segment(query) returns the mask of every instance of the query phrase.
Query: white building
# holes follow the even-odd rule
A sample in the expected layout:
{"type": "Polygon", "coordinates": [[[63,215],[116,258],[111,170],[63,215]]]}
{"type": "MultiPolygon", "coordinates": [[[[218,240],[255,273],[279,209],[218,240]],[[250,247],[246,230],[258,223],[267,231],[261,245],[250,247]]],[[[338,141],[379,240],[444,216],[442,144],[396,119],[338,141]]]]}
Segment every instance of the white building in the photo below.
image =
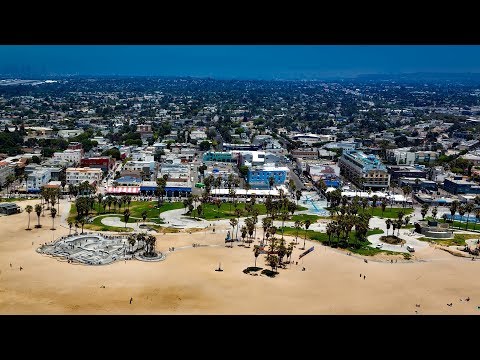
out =
{"type": "Polygon", "coordinates": [[[85,167],[86,168],[66,168],[66,184],[78,184],[86,181],[90,183],[97,182],[97,183],[101,181],[103,173],[101,169],[85,167]]]}
{"type": "Polygon", "coordinates": [[[315,143],[324,142],[329,142],[336,141],[336,136],[334,135],[317,134],[313,134],[309,133],[311,134],[298,134],[291,136],[292,139],[296,141],[300,141],[306,144],[311,145],[315,143]]]}
{"type": "Polygon", "coordinates": [[[14,175],[14,167],[9,165],[9,162],[4,161],[0,161],[0,186],[5,186],[6,182],[6,178],[10,175],[14,175]]]}
{"type": "Polygon", "coordinates": [[[433,162],[437,160],[440,154],[439,152],[431,151],[412,151],[408,148],[403,148],[393,149],[387,150],[387,157],[388,161],[393,162],[398,165],[398,164],[402,164],[411,165],[421,163],[429,163],[433,162]]]}
{"type": "Polygon", "coordinates": [[[138,161],[130,160],[132,161],[127,161],[123,167],[123,170],[128,171],[141,171],[145,168],[149,168],[151,172],[155,172],[155,166],[156,162],[152,160],[153,161],[138,161]]]}
{"type": "Polygon", "coordinates": [[[83,134],[84,130],[80,128],[80,129],[63,130],[59,130],[58,132],[58,136],[64,138],[76,137],[77,136],[83,134]]]}
{"type": "Polygon", "coordinates": [[[207,136],[205,132],[203,131],[197,130],[195,130],[190,133],[190,139],[200,140],[207,139],[207,136]]]}
{"type": "Polygon", "coordinates": [[[43,169],[37,169],[28,174],[27,179],[27,192],[39,192],[41,189],[41,187],[49,183],[51,179],[51,170],[47,168],[43,169]]]}
{"type": "Polygon", "coordinates": [[[70,165],[76,165],[80,164],[82,157],[82,150],[80,149],[70,150],[72,149],[68,149],[62,152],[55,152],[52,158],[56,161],[62,161],[66,162],[70,165]]]}

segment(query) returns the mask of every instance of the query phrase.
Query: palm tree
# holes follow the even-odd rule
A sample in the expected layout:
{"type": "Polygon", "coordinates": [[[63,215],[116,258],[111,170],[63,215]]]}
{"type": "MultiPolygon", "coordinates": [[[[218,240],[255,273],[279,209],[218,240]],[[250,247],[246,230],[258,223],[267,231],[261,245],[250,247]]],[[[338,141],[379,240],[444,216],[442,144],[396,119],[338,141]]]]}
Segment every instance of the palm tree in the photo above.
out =
{"type": "Polygon", "coordinates": [[[283,212],[280,216],[280,218],[282,221],[282,239],[283,241],[284,229],[284,222],[289,219],[289,217],[288,213],[283,212]]]}
{"type": "Polygon", "coordinates": [[[305,243],[307,235],[307,231],[310,225],[311,225],[311,221],[308,219],[303,222],[305,229],[305,234],[304,241],[303,250],[305,250],[305,243]]]}
{"type": "Polygon", "coordinates": [[[127,240],[131,248],[131,252],[133,252],[133,246],[135,245],[136,241],[136,237],[133,235],[129,235],[127,240]]]}
{"type": "Polygon", "coordinates": [[[431,212],[432,214],[433,219],[437,219],[436,218],[438,212],[438,209],[436,205],[432,210],[431,212]]]}
{"type": "Polygon", "coordinates": [[[295,220],[294,226],[296,230],[295,244],[297,244],[297,240],[299,231],[300,230],[302,226],[302,222],[298,220],[296,222],[295,220]]]}
{"type": "Polygon", "coordinates": [[[387,232],[386,236],[388,236],[388,231],[390,228],[392,224],[392,220],[390,219],[388,219],[385,221],[386,225],[387,232]]]}
{"type": "Polygon", "coordinates": [[[71,235],[72,225],[73,227],[73,221],[69,219],[68,221],[69,231],[69,235],[71,235]]]}
{"type": "Polygon", "coordinates": [[[56,208],[54,207],[53,206],[50,210],[52,219],[52,226],[51,230],[55,230],[54,224],[54,220],[56,216],[57,212],[56,208]]]}
{"type": "Polygon", "coordinates": [[[262,245],[264,242],[265,238],[265,234],[267,231],[272,225],[272,220],[269,218],[266,217],[262,219],[262,226],[263,230],[262,245]]]}
{"type": "Polygon", "coordinates": [[[43,208],[41,204],[36,204],[34,208],[35,211],[37,215],[38,219],[38,224],[34,227],[38,228],[41,228],[40,222],[40,218],[43,208]]]}
{"type": "Polygon", "coordinates": [[[82,217],[77,221],[80,223],[82,231],[81,230],[81,234],[85,233],[83,232],[85,223],[85,219],[86,218],[82,217]]]}
{"type": "Polygon", "coordinates": [[[363,212],[364,213],[366,208],[368,205],[368,199],[364,197],[364,198],[361,199],[361,201],[363,212]]]}
{"type": "Polygon", "coordinates": [[[258,257],[260,253],[260,250],[258,245],[254,245],[254,249],[253,250],[255,258],[255,265],[254,265],[256,268],[256,262],[258,257]]]}
{"type": "Polygon", "coordinates": [[[423,203],[421,210],[422,219],[423,221],[425,217],[428,212],[429,208],[429,205],[425,203],[424,205],[423,203]]]}
{"type": "Polygon", "coordinates": [[[146,217],[147,219],[147,214],[148,214],[146,210],[144,210],[141,214],[143,220],[145,223],[146,217]]]}
{"type": "Polygon", "coordinates": [[[243,225],[240,230],[243,244],[245,242],[245,238],[247,235],[247,227],[244,225],[243,225]]]}
{"type": "Polygon", "coordinates": [[[459,200],[454,200],[451,204],[449,208],[451,215],[451,221],[455,220],[454,219],[455,214],[457,211],[460,204],[458,201],[459,200]]]}
{"type": "Polygon", "coordinates": [[[101,208],[100,208],[102,204],[103,194],[99,193],[98,195],[97,193],[98,210],[99,208],[98,212],[100,213],[101,208]]]}
{"type": "Polygon", "coordinates": [[[27,205],[25,208],[25,210],[28,214],[28,225],[27,230],[31,230],[30,227],[30,214],[33,210],[33,207],[31,205],[27,205]]]}
{"type": "Polygon", "coordinates": [[[387,206],[387,202],[386,198],[383,198],[381,202],[382,216],[383,217],[384,212],[387,206]]]}
{"type": "Polygon", "coordinates": [[[130,211],[129,209],[125,209],[123,215],[124,216],[125,228],[130,216],[130,211]]]}
{"type": "Polygon", "coordinates": [[[240,209],[236,209],[235,212],[235,214],[237,218],[237,229],[235,238],[238,239],[238,234],[239,220],[243,213],[244,212],[240,209]]]}
{"type": "Polygon", "coordinates": [[[375,193],[372,197],[372,214],[373,216],[373,211],[376,206],[378,199],[378,197],[375,193]]]}
{"type": "Polygon", "coordinates": [[[297,202],[297,206],[298,204],[299,199],[300,201],[302,194],[302,192],[299,188],[298,190],[296,190],[295,195],[297,202]]]}
{"type": "Polygon", "coordinates": [[[476,224],[477,223],[480,222],[480,209],[478,209],[475,211],[476,221],[476,222],[474,225],[474,231],[476,227],[476,224]]]}
{"type": "Polygon", "coordinates": [[[468,202],[465,206],[465,210],[467,214],[466,229],[468,229],[468,225],[470,213],[474,210],[474,206],[475,207],[473,202],[468,202]]]}
{"type": "Polygon", "coordinates": [[[270,190],[271,190],[275,182],[275,180],[273,176],[270,176],[268,180],[269,184],[269,186],[270,190]]]}
{"type": "Polygon", "coordinates": [[[461,220],[463,220],[463,216],[465,215],[466,211],[466,209],[464,205],[462,203],[458,208],[458,212],[461,217],[461,220]]]}
{"type": "Polygon", "coordinates": [[[328,237],[329,245],[330,247],[331,243],[331,235],[334,233],[335,229],[335,224],[332,222],[331,222],[327,224],[326,229],[326,233],[328,237]]]}
{"type": "Polygon", "coordinates": [[[399,231],[402,226],[403,223],[401,219],[397,219],[395,223],[397,228],[397,236],[399,236],[399,231]]]}
{"type": "MultiPolygon", "coordinates": [[[[231,218],[229,222],[232,227],[232,237],[231,235],[232,242],[233,240],[233,235],[235,230],[234,230],[238,223],[237,219],[233,218],[231,218]]],[[[233,242],[232,243],[232,248],[233,246],[233,242]]]]}

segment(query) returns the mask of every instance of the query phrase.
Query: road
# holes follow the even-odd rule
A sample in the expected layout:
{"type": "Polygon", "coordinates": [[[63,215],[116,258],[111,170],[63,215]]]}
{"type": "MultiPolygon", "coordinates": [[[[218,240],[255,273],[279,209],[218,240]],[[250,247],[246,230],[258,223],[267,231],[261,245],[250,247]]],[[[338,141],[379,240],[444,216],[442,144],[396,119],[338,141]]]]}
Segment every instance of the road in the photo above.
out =
{"type": "Polygon", "coordinates": [[[303,182],[299,179],[298,175],[292,170],[296,167],[291,163],[290,162],[286,163],[286,164],[289,169],[290,169],[290,173],[289,175],[292,180],[293,178],[296,188],[297,189],[306,190],[304,187],[303,182]]]}

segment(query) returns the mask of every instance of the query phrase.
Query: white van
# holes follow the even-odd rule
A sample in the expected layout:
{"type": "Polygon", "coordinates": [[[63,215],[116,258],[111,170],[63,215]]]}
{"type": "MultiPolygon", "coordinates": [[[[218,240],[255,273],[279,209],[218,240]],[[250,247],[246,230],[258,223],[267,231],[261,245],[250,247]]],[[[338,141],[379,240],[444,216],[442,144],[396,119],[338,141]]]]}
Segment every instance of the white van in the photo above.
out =
{"type": "Polygon", "coordinates": [[[406,248],[409,252],[415,252],[415,249],[411,246],[407,245],[406,248]]]}

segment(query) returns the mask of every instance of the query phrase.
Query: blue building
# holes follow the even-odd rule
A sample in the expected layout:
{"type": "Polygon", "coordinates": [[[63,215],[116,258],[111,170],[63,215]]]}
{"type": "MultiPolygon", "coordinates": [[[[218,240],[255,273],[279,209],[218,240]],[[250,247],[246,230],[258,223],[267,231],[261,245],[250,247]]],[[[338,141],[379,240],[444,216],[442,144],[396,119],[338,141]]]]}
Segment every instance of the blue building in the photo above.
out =
{"type": "Polygon", "coordinates": [[[452,179],[445,179],[443,186],[446,191],[452,194],[480,194],[480,187],[477,183],[465,180],[459,176],[457,176],[452,179]]]}
{"type": "Polygon", "coordinates": [[[261,189],[265,189],[270,187],[269,183],[269,179],[273,176],[274,182],[274,186],[277,185],[285,184],[286,181],[288,181],[289,169],[288,167],[277,167],[266,166],[260,167],[250,168],[247,177],[248,182],[252,188],[261,189]]]}

